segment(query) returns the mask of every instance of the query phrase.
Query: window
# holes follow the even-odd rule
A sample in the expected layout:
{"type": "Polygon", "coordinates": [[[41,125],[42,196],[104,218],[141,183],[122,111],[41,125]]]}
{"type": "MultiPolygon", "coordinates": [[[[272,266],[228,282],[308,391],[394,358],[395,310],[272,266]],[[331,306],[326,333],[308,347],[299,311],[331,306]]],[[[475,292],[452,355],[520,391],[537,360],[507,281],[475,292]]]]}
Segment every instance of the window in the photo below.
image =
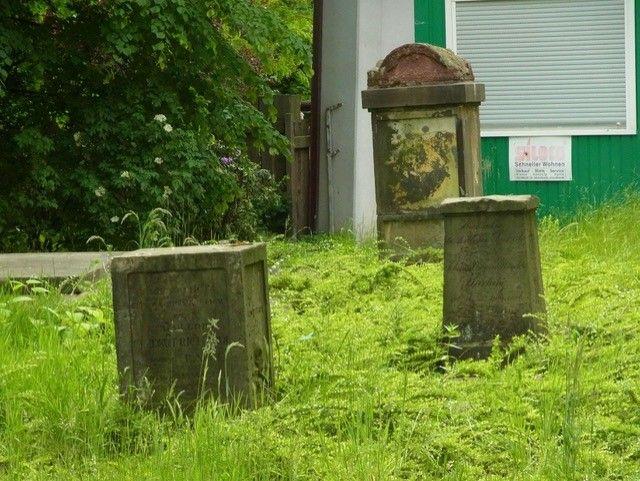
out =
{"type": "Polygon", "coordinates": [[[486,100],[480,110],[483,136],[535,135],[604,135],[636,134],[635,65],[635,23],[634,0],[447,0],[447,46],[471,62],[477,80],[486,84],[486,100]]]}

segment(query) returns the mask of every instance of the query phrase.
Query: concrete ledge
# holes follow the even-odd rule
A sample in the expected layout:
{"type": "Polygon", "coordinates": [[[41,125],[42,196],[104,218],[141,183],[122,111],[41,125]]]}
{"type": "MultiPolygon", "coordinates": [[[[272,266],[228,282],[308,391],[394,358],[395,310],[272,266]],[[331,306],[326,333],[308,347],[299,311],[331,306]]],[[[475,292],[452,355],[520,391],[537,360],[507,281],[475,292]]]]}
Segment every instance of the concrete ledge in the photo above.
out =
{"type": "Polygon", "coordinates": [[[91,280],[96,280],[107,274],[112,257],[123,253],[119,252],[64,252],[62,253],[32,253],[10,254],[0,254],[0,281],[12,280],[22,280],[32,278],[39,278],[51,281],[60,281],[72,277],[81,277],[91,280]]]}

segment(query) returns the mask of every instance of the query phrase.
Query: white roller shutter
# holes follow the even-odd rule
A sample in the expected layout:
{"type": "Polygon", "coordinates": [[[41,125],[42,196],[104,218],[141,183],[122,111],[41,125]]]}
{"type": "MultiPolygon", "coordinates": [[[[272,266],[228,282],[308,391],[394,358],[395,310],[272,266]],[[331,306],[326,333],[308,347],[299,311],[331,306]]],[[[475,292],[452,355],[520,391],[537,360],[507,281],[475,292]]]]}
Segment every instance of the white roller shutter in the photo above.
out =
{"type": "Polygon", "coordinates": [[[447,25],[454,28],[454,49],[472,64],[477,80],[486,83],[486,102],[481,109],[482,131],[544,130],[548,131],[573,129],[625,131],[635,127],[635,120],[628,118],[636,110],[627,108],[631,91],[635,92],[635,79],[628,87],[627,82],[636,69],[629,69],[625,35],[625,0],[450,0],[452,18],[447,25]]]}

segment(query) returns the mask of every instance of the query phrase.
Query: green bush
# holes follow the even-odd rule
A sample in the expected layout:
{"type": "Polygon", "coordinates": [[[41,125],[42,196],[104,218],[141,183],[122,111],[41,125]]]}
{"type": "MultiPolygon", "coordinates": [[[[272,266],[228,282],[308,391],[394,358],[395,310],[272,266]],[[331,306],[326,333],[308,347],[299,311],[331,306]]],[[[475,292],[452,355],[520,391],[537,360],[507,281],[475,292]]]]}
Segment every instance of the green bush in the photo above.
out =
{"type": "Polygon", "coordinates": [[[0,250],[13,251],[32,249],[85,249],[88,237],[98,234],[116,248],[127,248],[127,241],[135,237],[132,226],[118,221],[130,210],[142,215],[160,206],[172,212],[175,236],[252,238],[271,212],[283,208],[272,178],[247,160],[246,138],[251,138],[255,148],[286,152],[286,141],[273,128],[269,119],[254,107],[261,100],[268,105],[273,94],[270,86],[310,55],[306,40],[290,30],[277,14],[249,0],[42,0],[1,3],[0,7],[0,166],[0,250]],[[270,67],[261,73],[247,61],[253,58],[270,67]],[[270,61],[275,57],[295,59],[288,63],[270,61]]]}

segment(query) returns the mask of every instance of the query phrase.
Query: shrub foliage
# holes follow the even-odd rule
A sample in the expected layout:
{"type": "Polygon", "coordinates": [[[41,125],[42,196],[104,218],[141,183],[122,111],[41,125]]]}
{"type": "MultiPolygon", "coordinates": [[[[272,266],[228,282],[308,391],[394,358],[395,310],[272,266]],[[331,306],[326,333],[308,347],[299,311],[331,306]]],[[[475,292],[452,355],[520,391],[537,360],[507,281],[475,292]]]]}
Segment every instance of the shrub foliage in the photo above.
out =
{"type": "Polygon", "coordinates": [[[127,211],[148,212],[159,206],[174,212],[174,227],[184,236],[253,236],[266,210],[277,208],[279,200],[273,181],[246,158],[248,137],[257,149],[286,150],[285,142],[255,105],[270,102],[272,86],[289,80],[291,70],[300,70],[302,90],[309,72],[309,45],[305,38],[289,28],[275,10],[248,0],[27,0],[0,3],[0,176],[0,250],[49,249],[82,249],[90,235],[99,234],[119,248],[132,236],[127,223],[119,222],[127,211]]]}

